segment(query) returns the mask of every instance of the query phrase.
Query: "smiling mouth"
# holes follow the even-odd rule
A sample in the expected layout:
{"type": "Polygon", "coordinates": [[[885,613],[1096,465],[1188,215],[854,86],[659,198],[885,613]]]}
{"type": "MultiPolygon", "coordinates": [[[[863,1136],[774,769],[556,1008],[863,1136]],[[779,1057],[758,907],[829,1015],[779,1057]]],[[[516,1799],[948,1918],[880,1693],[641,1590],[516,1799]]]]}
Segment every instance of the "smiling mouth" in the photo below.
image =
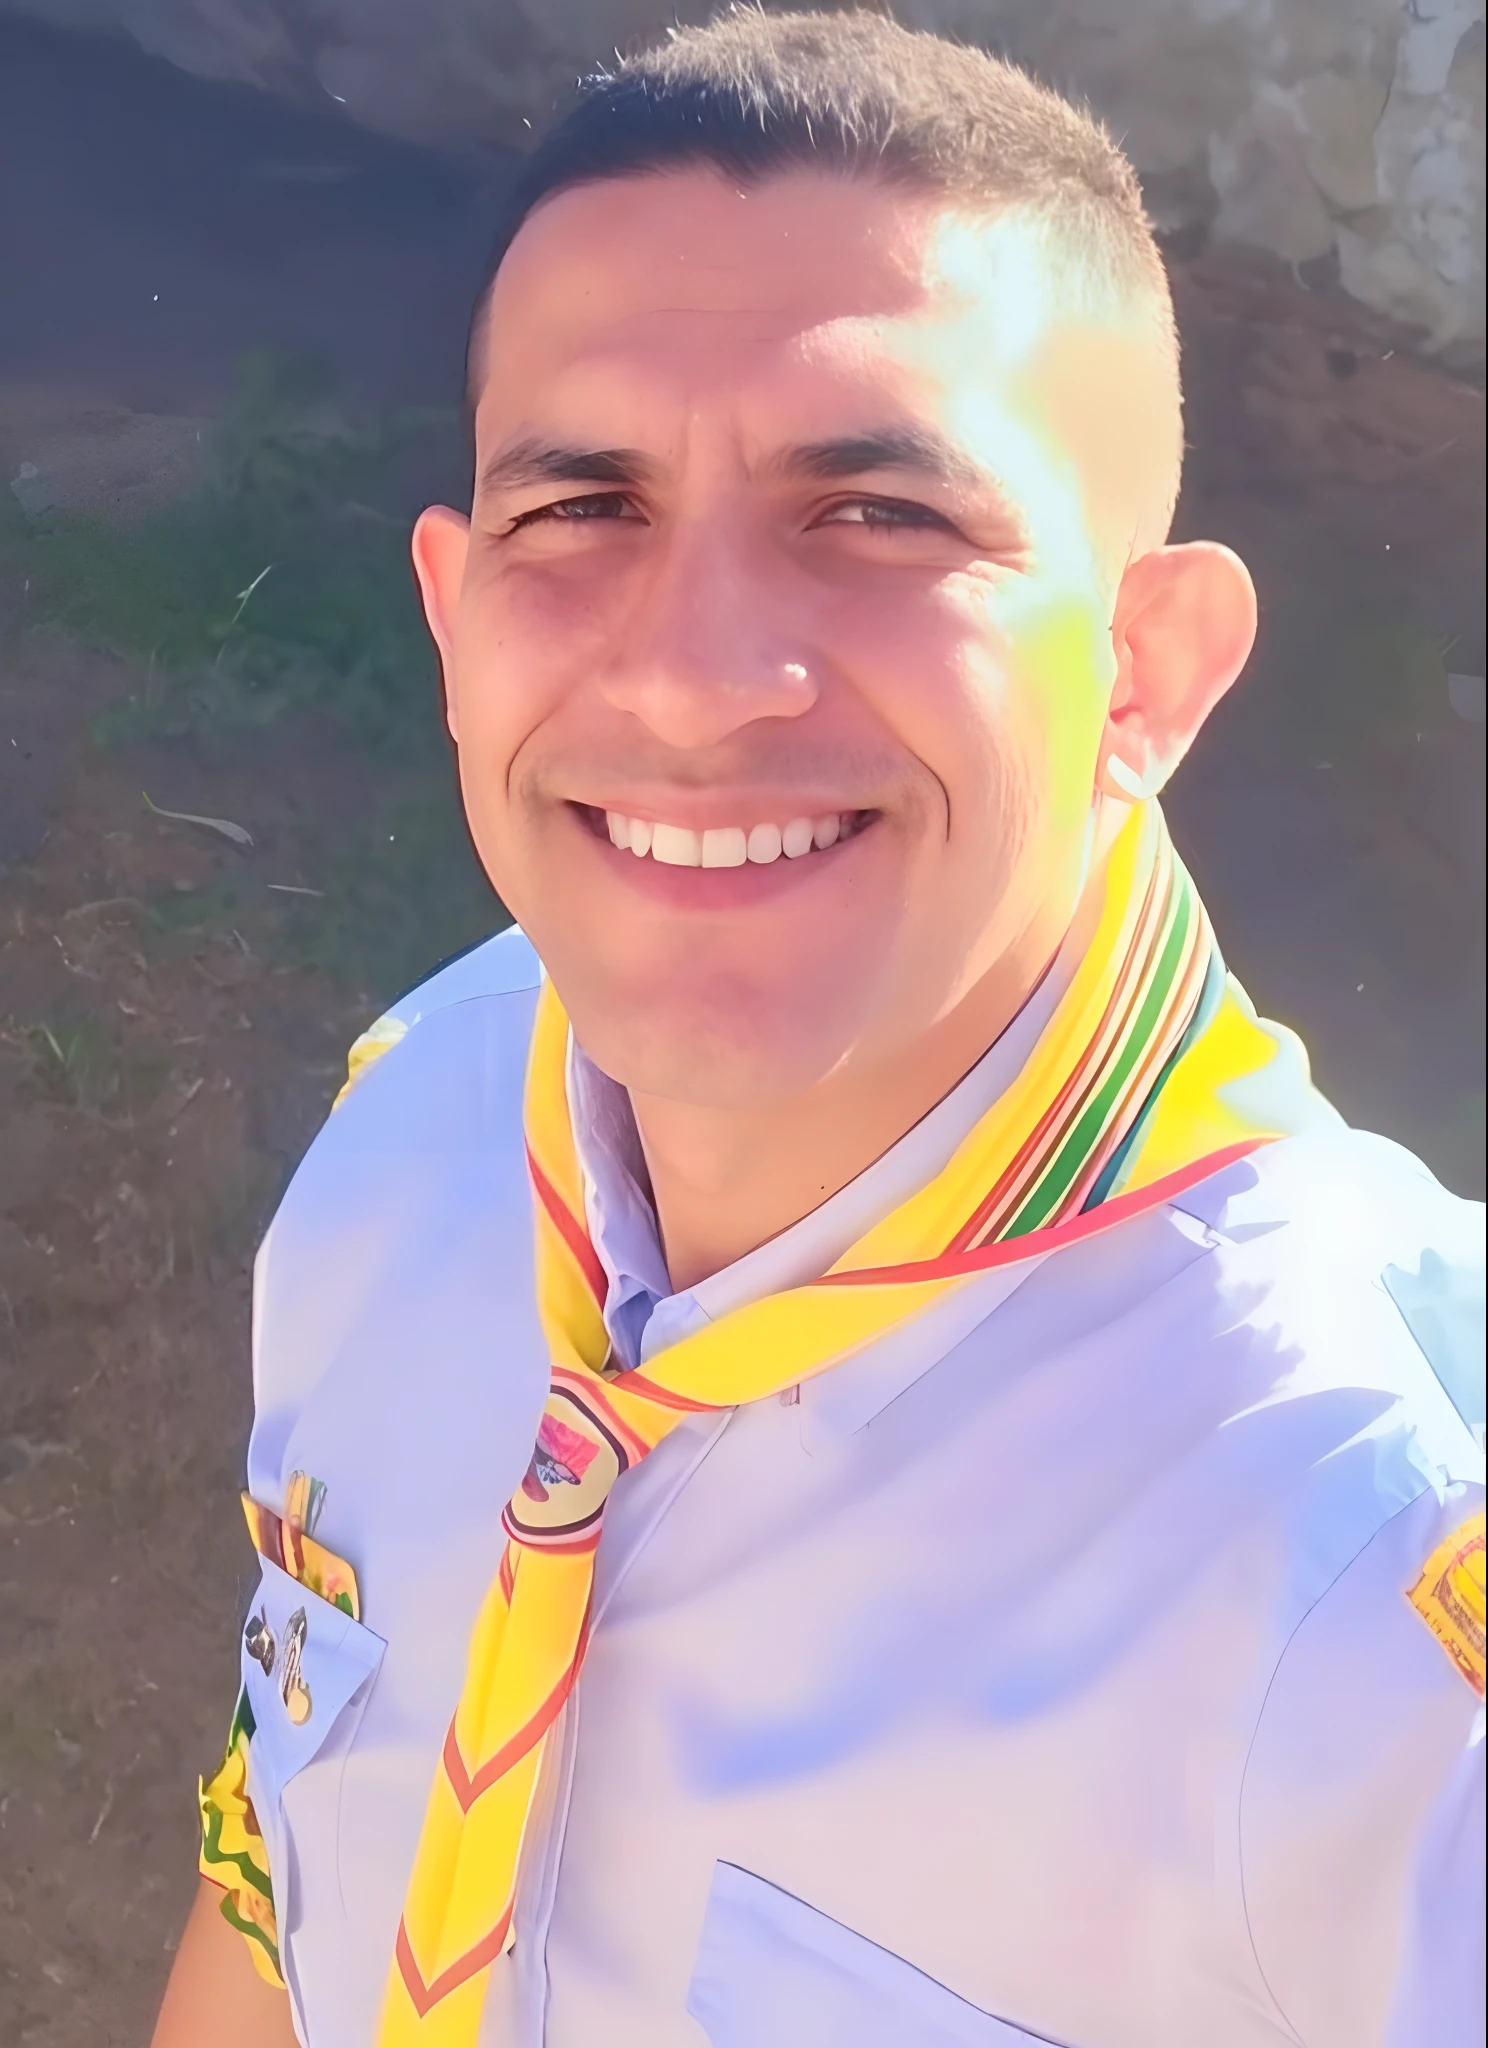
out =
{"type": "Polygon", "coordinates": [[[833,812],[813,817],[799,815],[778,823],[769,821],[696,830],[683,825],[634,817],[581,804],[576,805],[596,837],[607,837],[615,849],[668,866],[698,868],[731,868],[751,865],[768,866],[782,859],[793,861],[828,850],[861,834],[880,815],[874,809],[833,812]]]}

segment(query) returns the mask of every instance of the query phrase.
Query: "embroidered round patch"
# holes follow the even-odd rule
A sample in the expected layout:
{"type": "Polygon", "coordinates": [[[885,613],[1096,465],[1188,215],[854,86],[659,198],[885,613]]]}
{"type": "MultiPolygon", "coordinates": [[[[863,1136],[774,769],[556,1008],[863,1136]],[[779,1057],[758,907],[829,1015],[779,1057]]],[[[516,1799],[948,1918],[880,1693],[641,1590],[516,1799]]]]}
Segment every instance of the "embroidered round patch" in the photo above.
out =
{"type": "Polygon", "coordinates": [[[529,1546],[571,1550],[597,1545],[604,1504],[614,1483],[645,1452],[602,1396],[598,1382],[575,1385],[572,1375],[554,1376],[528,1471],[502,1519],[508,1535],[529,1546]]]}

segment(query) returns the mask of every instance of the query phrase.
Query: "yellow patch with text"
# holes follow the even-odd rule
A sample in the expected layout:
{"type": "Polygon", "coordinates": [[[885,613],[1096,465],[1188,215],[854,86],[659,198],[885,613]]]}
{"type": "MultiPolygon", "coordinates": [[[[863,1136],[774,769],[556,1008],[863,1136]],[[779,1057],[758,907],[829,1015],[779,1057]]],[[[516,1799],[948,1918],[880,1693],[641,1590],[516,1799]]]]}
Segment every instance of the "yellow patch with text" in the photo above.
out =
{"type": "Polygon", "coordinates": [[[1432,1554],[1408,1596],[1413,1606],[1441,1642],[1457,1668],[1480,1698],[1485,1692],[1485,1574],[1485,1517],[1481,1512],[1460,1525],[1432,1554]]]}

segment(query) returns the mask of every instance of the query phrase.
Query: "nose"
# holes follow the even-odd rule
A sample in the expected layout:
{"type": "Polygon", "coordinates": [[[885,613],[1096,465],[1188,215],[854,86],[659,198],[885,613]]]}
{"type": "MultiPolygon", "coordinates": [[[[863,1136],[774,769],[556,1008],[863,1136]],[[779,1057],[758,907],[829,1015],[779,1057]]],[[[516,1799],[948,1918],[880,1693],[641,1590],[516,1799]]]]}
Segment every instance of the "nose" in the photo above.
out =
{"type": "Polygon", "coordinates": [[[700,532],[676,536],[627,615],[612,659],[597,682],[608,703],[636,717],[666,746],[686,750],[709,748],[759,719],[800,717],[815,704],[820,688],[801,647],[778,618],[778,586],[772,591],[765,564],[752,562],[743,546],[724,534],[700,532]]]}

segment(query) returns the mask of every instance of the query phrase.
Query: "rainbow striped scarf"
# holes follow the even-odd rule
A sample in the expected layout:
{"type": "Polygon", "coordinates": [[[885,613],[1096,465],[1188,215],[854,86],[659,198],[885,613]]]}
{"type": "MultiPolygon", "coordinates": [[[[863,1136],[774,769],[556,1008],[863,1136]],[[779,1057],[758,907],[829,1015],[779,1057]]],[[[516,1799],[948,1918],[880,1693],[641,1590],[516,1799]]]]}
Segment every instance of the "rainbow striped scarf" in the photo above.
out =
{"type": "Polygon", "coordinates": [[[518,1860],[546,1739],[581,1669],[589,1626],[594,1559],[610,1489],[687,1415],[757,1401],[832,1367],[989,1269],[1068,1244],[1157,1205],[1298,1121],[1280,1102],[1259,1121],[1226,1093],[1266,1069],[1269,1083],[1300,1072],[1224,972],[1203,909],[1153,803],[1132,811],[1087,894],[1094,936],[1024,1069],[932,1181],[871,1230],[817,1281],[743,1306],[627,1373],[610,1369],[603,1270],[587,1234],[582,1180],[566,1094],[567,1020],[549,983],[541,995],[530,1050],[524,1122],[535,1202],[537,1303],[552,1359],[551,1387],[529,1470],[505,1514],[506,1550],[473,1629],[464,1684],[437,1769],[400,1924],[382,2017],[379,2048],[475,2048],[490,1969],[509,1941],[518,1860]]]}

